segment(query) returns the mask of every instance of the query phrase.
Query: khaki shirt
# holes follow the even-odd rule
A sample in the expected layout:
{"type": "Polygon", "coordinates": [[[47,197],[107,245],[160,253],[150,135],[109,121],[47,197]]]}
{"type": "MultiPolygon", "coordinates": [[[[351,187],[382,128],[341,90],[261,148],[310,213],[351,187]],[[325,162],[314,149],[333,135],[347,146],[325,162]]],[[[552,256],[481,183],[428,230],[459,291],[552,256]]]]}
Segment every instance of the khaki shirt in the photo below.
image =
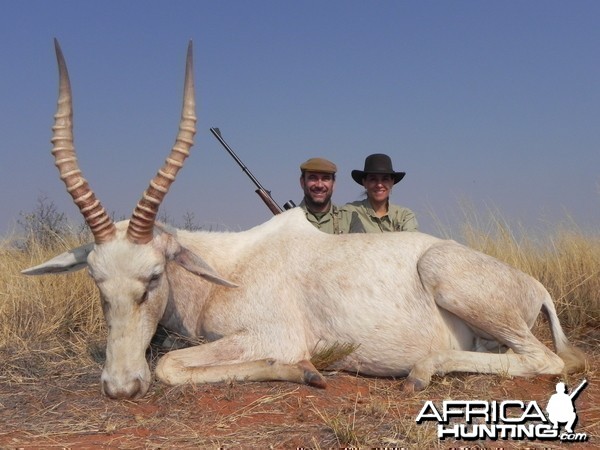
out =
{"type": "Polygon", "coordinates": [[[356,213],[358,216],[367,233],[373,233],[401,231],[418,231],[418,223],[415,215],[410,209],[390,204],[388,208],[388,213],[381,218],[377,217],[368,199],[364,199],[366,200],[349,203],[339,209],[348,213],[356,213]]]}
{"type": "Polygon", "coordinates": [[[329,210],[325,213],[314,213],[308,210],[303,199],[299,206],[305,211],[307,220],[314,226],[321,231],[331,234],[358,233],[363,232],[364,234],[365,230],[357,214],[349,211],[345,211],[332,204],[329,210]]]}

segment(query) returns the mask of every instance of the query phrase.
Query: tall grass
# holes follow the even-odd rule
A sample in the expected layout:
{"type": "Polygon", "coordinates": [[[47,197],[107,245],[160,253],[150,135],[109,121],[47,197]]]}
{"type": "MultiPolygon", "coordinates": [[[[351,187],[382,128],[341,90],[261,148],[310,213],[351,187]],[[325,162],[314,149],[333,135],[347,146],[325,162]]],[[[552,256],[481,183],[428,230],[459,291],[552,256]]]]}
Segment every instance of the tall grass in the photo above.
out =
{"type": "Polygon", "coordinates": [[[25,249],[18,245],[15,239],[7,238],[0,243],[0,357],[3,361],[0,377],[44,377],[63,370],[68,361],[78,366],[96,363],[104,334],[104,321],[96,288],[85,270],[62,276],[50,276],[30,277],[22,275],[20,271],[41,262],[82,243],[75,234],[42,246],[30,239],[25,249]]]}

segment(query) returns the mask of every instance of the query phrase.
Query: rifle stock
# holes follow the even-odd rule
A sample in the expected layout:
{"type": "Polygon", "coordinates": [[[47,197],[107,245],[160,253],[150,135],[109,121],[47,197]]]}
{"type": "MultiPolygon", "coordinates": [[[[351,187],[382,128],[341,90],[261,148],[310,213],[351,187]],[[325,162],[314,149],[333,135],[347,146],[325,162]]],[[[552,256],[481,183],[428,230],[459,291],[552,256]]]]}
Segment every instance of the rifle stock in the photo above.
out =
{"type": "Polygon", "coordinates": [[[280,214],[282,211],[277,203],[275,202],[267,191],[259,189],[255,191],[274,215],[280,214]]]}

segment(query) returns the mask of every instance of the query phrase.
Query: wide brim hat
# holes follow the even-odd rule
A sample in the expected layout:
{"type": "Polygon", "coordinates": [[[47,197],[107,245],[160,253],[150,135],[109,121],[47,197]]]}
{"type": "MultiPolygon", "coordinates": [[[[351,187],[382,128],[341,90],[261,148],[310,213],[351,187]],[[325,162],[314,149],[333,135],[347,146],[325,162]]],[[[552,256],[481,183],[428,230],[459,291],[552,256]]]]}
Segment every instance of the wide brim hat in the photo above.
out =
{"type": "Polygon", "coordinates": [[[368,174],[386,174],[391,175],[395,184],[399,182],[405,175],[405,172],[397,172],[393,170],[391,158],[385,154],[373,154],[366,157],[364,165],[364,170],[352,170],[351,175],[354,181],[361,185],[363,184],[363,178],[368,174]]]}

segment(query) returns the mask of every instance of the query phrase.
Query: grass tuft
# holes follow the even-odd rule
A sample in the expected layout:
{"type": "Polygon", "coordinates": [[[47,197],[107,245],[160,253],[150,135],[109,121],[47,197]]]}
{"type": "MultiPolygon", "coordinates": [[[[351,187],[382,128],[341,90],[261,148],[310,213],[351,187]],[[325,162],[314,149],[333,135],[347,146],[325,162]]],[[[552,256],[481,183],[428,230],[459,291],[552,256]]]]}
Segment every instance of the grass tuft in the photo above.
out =
{"type": "Polygon", "coordinates": [[[313,352],[313,356],[311,358],[311,362],[317,370],[323,370],[329,368],[336,363],[344,359],[358,349],[359,345],[351,343],[344,343],[334,342],[334,343],[324,346],[313,352]]]}

